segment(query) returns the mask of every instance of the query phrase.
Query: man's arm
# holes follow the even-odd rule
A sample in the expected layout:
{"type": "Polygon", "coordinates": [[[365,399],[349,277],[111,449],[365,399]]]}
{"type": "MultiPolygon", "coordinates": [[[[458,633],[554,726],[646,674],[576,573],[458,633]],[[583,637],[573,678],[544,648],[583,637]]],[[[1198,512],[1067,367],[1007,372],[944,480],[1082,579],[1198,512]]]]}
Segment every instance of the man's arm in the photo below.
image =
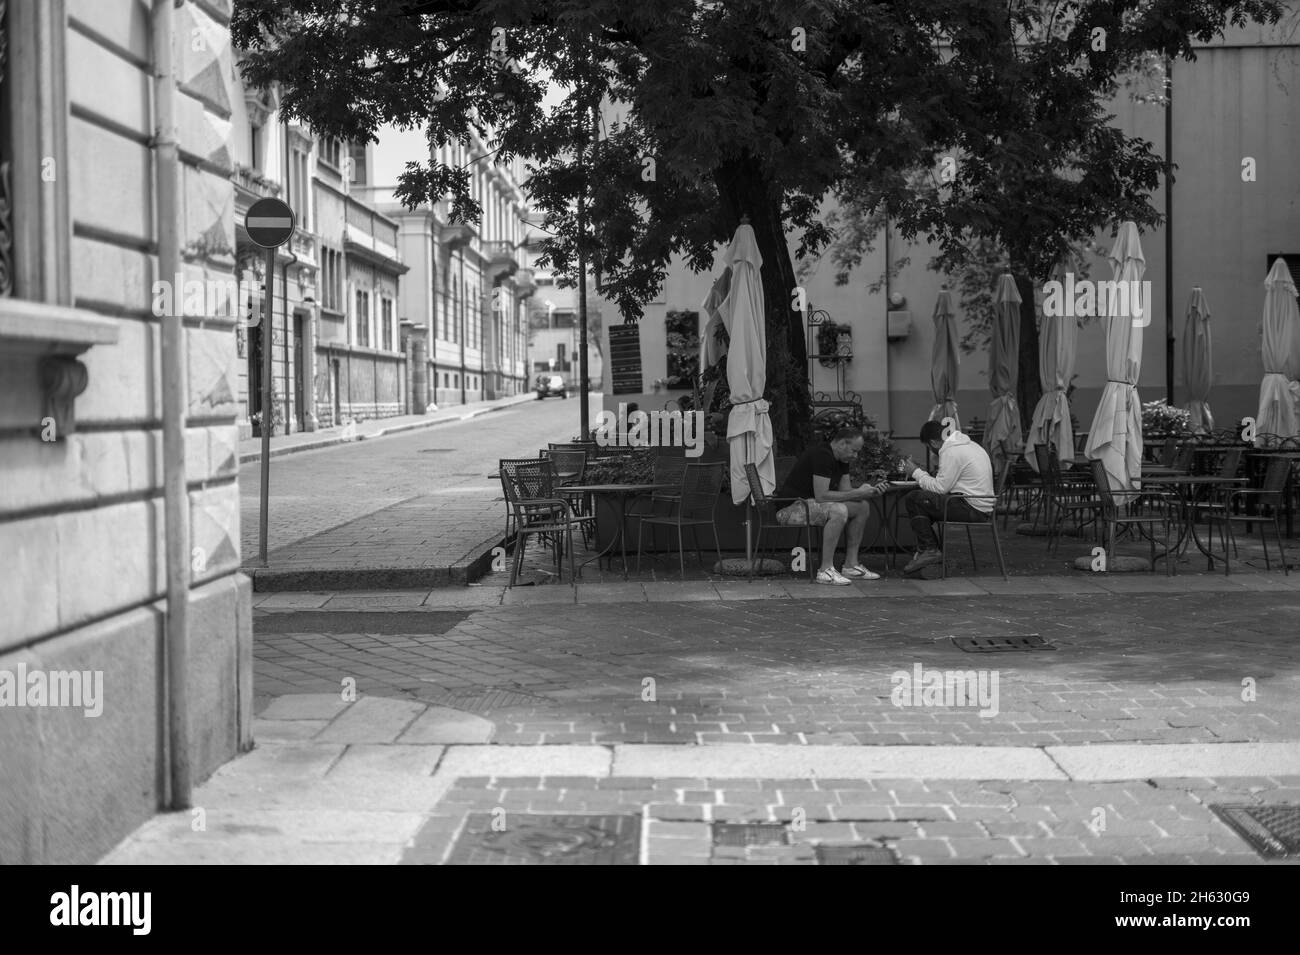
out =
{"type": "Polygon", "coordinates": [[[955,463],[955,455],[951,454],[945,456],[941,452],[937,476],[932,477],[919,467],[914,470],[912,478],[918,482],[922,490],[945,494],[949,493],[959,480],[961,471],[960,466],[955,463]]]}
{"type": "Polygon", "coordinates": [[[852,488],[849,475],[845,474],[840,481],[840,490],[830,490],[830,480],[829,476],[813,475],[813,481],[814,499],[819,502],[845,502],[860,501],[875,496],[880,493],[877,489],[869,485],[864,485],[858,488],[852,488]]]}

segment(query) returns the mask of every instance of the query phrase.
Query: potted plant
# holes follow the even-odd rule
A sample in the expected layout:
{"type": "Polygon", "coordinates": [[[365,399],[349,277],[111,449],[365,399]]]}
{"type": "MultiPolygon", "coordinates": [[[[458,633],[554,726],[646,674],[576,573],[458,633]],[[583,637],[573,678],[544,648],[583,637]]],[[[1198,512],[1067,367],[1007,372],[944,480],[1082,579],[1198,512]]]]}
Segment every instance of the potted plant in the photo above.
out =
{"type": "Polygon", "coordinates": [[[1170,437],[1181,439],[1190,438],[1193,434],[1190,422],[1190,414],[1187,410],[1170,406],[1163,400],[1155,400],[1142,404],[1142,426],[1144,442],[1153,442],[1170,437]]]}

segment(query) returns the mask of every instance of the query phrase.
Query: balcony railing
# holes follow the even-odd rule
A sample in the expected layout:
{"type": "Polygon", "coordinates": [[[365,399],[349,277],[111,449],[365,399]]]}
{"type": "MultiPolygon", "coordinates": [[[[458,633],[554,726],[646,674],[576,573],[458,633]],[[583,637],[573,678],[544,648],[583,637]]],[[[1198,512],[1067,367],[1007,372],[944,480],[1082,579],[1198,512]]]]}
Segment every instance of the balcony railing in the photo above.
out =
{"type": "Polygon", "coordinates": [[[507,241],[494,240],[483,243],[484,255],[488,262],[488,266],[493,277],[513,275],[519,269],[519,263],[516,257],[515,245],[507,241]]]}
{"type": "Polygon", "coordinates": [[[237,187],[248,193],[261,197],[279,197],[281,190],[280,184],[264,176],[253,168],[236,163],[234,174],[232,178],[237,187]]]}

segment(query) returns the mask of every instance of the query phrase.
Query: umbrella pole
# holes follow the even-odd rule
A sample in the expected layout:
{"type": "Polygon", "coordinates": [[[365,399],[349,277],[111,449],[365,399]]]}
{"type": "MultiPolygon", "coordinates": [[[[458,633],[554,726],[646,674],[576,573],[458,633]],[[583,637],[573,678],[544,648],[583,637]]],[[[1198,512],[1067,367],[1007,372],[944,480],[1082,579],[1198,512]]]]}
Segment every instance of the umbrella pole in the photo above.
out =
{"type": "Polygon", "coordinates": [[[752,564],[753,557],[752,554],[752,540],[751,535],[753,506],[752,500],[748,504],[745,526],[746,528],[746,559],[752,564]]]}

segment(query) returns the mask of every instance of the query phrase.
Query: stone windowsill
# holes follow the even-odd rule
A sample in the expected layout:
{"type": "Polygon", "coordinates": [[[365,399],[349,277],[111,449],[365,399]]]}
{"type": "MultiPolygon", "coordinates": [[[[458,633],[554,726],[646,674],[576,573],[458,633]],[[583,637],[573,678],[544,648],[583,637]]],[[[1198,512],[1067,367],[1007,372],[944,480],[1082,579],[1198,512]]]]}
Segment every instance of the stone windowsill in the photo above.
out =
{"type": "Polygon", "coordinates": [[[31,428],[45,441],[62,441],[75,432],[75,398],[85,391],[89,378],[87,367],[76,357],[96,345],[117,343],[119,330],[116,322],[86,310],[19,299],[0,298],[0,381],[13,384],[15,390],[8,402],[0,402],[0,427],[31,428]]]}
{"type": "Polygon", "coordinates": [[[117,343],[119,331],[117,322],[86,310],[19,299],[3,298],[0,302],[0,353],[77,355],[96,345],[117,343]]]}

